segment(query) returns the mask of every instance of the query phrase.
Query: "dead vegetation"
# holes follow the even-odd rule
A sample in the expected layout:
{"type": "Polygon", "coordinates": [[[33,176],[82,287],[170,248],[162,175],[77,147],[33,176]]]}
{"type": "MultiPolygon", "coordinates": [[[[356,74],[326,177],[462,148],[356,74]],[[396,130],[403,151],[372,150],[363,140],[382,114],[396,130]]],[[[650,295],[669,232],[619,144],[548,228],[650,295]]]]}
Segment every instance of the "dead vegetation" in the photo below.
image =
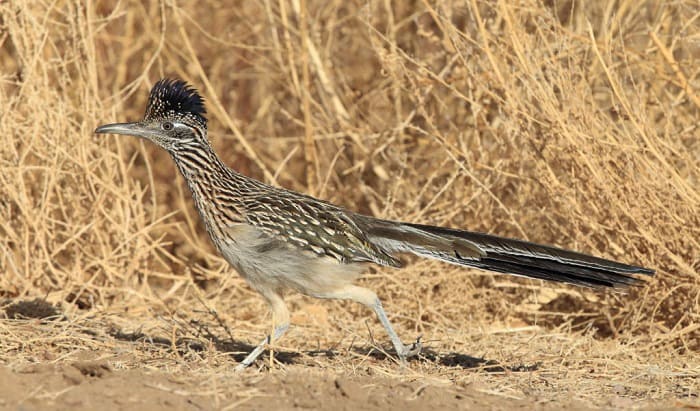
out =
{"type": "MultiPolygon", "coordinates": [[[[475,1],[345,2],[341,1],[179,2],[126,1],[1,2],[0,12],[0,298],[16,301],[40,298],[59,305],[70,322],[54,325],[7,319],[0,322],[0,363],[43,361],[36,350],[47,350],[55,360],[81,349],[108,349],[126,344],[115,332],[144,336],[127,368],[163,357],[167,367],[223,372],[233,361],[213,341],[257,341],[267,330],[267,309],[213,250],[192,206],[186,188],[167,154],[137,140],[92,135],[97,124],[140,118],[149,87],[161,76],[181,77],[195,84],[207,98],[211,141],[226,163],[246,174],[326,199],[354,210],[388,218],[466,228],[556,245],[658,269],[649,285],[623,294],[596,292],[416,261],[403,271],[373,270],[362,280],[377,291],[405,340],[422,334],[439,360],[415,363],[406,378],[445,378],[457,384],[483,377],[491,392],[508,393],[533,383],[527,377],[464,373],[464,368],[438,358],[468,354],[493,359],[509,366],[540,363],[536,375],[558,386],[535,389],[588,399],[601,389],[614,391],[613,375],[632,397],[664,398],[697,395],[700,340],[700,166],[699,111],[700,10],[694,2],[475,1]],[[177,341],[196,340],[201,349],[178,348],[177,341]],[[157,336],[166,344],[148,345],[157,336]]],[[[302,364],[354,372],[396,373],[392,361],[369,361],[370,334],[380,343],[385,339],[370,312],[354,304],[315,301],[290,294],[294,329],[281,343],[283,350],[300,353],[302,364]],[[314,350],[335,350],[337,357],[311,355],[314,350]]]]}

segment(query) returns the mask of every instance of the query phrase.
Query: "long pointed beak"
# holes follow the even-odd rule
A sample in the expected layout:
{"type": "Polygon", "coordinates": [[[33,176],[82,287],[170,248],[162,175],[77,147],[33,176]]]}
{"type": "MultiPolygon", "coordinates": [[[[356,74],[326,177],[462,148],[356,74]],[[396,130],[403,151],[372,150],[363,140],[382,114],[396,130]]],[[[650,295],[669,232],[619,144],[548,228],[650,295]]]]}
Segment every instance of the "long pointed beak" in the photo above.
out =
{"type": "Polygon", "coordinates": [[[120,123],[108,124],[100,126],[95,130],[95,133],[104,134],[115,134],[136,136],[143,137],[147,137],[149,133],[141,124],[135,122],[133,123],[120,123]]]}

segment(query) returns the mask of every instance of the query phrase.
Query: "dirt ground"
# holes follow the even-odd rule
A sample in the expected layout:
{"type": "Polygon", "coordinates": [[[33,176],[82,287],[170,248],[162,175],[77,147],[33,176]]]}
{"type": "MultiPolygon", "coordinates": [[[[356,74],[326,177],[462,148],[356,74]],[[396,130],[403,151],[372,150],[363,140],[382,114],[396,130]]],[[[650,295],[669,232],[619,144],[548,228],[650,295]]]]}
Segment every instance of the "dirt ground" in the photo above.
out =
{"type": "Polygon", "coordinates": [[[258,1],[0,0],[0,409],[453,409],[700,409],[700,10],[696,1],[470,0],[262,0],[258,1]],[[375,291],[404,342],[423,336],[424,354],[401,368],[374,313],[356,304],[286,295],[293,327],[268,355],[242,374],[232,372],[237,362],[271,329],[269,309],[213,248],[193,206],[188,189],[167,153],[142,140],[93,134],[97,125],[141,119],[150,87],[162,77],[184,78],[206,98],[209,139],[224,163],[246,175],[330,201],[354,211],[383,218],[467,229],[558,246],[657,270],[642,286],[619,292],[585,289],[522,279],[407,257],[402,270],[371,267],[358,283],[375,291]]]}
{"type": "MultiPolygon", "coordinates": [[[[188,373],[175,375],[161,371],[133,370],[112,370],[106,361],[83,361],[65,365],[29,366],[16,371],[4,368],[0,369],[0,405],[7,409],[40,410],[50,409],[67,410],[123,409],[128,410],[197,410],[222,409],[261,410],[313,409],[372,410],[403,409],[408,411],[432,409],[509,410],[554,409],[587,410],[592,407],[582,400],[564,399],[559,401],[493,393],[477,383],[453,385],[445,381],[405,381],[378,376],[348,376],[314,370],[304,366],[293,366],[284,371],[255,375],[219,374],[216,381],[188,373]],[[221,388],[214,391],[211,384],[220,384],[221,388]]],[[[632,406],[643,410],[666,409],[672,404],[652,401],[636,401],[617,395],[601,395],[596,404],[617,409],[632,406]]],[[[694,409],[692,403],[679,401],[672,405],[694,409]]]]}
{"type": "Polygon", "coordinates": [[[547,332],[536,327],[474,335],[474,342],[455,347],[454,351],[438,351],[429,341],[422,355],[402,367],[378,345],[358,335],[356,340],[338,342],[333,346],[302,350],[278,347],[271,366],[269,355],[241,374],[232,369],[252,347],[239,341],[202,333],[202,322],[189,324],[201,333],[173,340],[161,331],[160,335],[117,329],[124,319],[108,325],[90,318],[71,320],[53,306],[37,300],[9,304],[5,311],[17,319],[3,321],[2,336],[6,353],[15,352],[22,358],[0,367],[0,406],[4,409],[113,409],[117,410],[226,409],[261,410],[271,409],[422,410],[431,408],[444,409],[508,410],[517,409],[638,409],[699,408],[697,362],[688,363],[668,355],[657,356],[656,362],[630,364],[640,350],[610,341],[601,342],[589,337],[547,332]],[[480,352],[478,358],[467,352],[480,352]]]}
{"type": "MultiPolygon", "coordinates": [[[[106,361],[80,362],[62,366],[34,366],[15,371],[0,369],[2,405],[8,409],[41,410],[45,409],[78,410],[113,409],[175,410],[238,409],[251,410],[290,409],[384,410],[389,409],[424,410],[434,407],[441,409],[559,409],[563,406],[569,409],[590,409],[581,401],[566,401],[555,404],[547,401],[537,401],[492,395],[488,391],[468,386],[449,386],[435,382],[404,382],[382,377],[355,376],[350,377],[312,371],[305,367],[292,367],[283,373],[267,373],[255,376],[229,375],[217,382],[224,386],[216,393],[207,394],[211,380],[203,382],[198,376],[186,374],[175,377],[171,374],[157,371],[133,370],[112,371],[106,361]]],[[[607,405],[614,407],[629,403],[620,397],[611,397],[607,405]]],[[[647,404],[639,404],[645,409],[655,409],[647,404]]]]}

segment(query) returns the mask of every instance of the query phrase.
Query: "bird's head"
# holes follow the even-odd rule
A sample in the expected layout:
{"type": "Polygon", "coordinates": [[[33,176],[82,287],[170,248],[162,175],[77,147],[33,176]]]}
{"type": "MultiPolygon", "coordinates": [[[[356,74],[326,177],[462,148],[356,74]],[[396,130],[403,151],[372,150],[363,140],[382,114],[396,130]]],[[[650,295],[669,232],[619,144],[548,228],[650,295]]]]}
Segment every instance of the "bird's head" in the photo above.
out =
{"type": "Polygon", "coordinates": [[[98,127],[94,132],[105,134],[110,133],[142,137],[152,141],[170,152],[176,151],[179,147],[206,142],[206,135],[207,121],[205,116],[206,112],[203,99],[195,89],[182,80],[161,79],[153,87],[150,93],[144,119],[138,122],[109,124],[98,127]]]}

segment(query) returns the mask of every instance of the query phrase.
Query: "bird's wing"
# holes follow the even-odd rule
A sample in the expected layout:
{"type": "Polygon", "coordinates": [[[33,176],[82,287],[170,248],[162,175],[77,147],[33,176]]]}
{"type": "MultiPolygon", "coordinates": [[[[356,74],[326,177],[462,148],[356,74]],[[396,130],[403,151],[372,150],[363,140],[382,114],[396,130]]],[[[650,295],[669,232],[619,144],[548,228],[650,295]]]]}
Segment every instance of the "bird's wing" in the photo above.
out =
{"type": "Polygon", "coordinates": [[[401,267],[401,262],[372,243],[352,218],[353,214],[334,205],[295,192],[279,189],[276,195],[254,195],[244,199],[244,217],[247,223],[260,228],[276,238],[317,254],[330,256],[343,263],[362,262],[371,262],[386,266],[401,267]]]}

